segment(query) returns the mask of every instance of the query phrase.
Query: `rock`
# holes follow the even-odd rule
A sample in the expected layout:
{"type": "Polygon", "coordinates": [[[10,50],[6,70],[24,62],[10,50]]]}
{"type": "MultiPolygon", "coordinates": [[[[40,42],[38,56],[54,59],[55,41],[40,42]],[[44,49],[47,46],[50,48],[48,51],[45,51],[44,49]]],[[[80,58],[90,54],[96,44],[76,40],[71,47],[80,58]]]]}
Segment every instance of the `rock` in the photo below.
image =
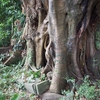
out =
{"type": "MultiPolygon", "coordinates": [[[[41,94],[45,92],[49,89],[50,83],[48,80],[44,80],[46,81],[43,81],[39,83],[38,83],[34,86],[36,86],[36,93],[37,95],[41,94]]],[[[34,89],[34,88],[33,87],[33,89],[34,89]]]]}
{"type": "Polygon", "coordinates": [[[69,92],[71,93],[67,93],[67,100],[73,100],[74,94],[73,92],[69,92]]]}
{"type": "Polygon", "coordinates": [[[24,80],[22,79],[18,79],[17,82],[21,84],[24,84],[24,80]]]}
{"type": "Polygon", "coordinates": [[[66,96],[64,96],[59,94],[51,93],[45,93],[42,95],[40,95],[41,100],[74,100],[72,99],[73,97],[73,96],[69,98],[66,96]]]}
{"type": "Polygon", "coordinates": [[[25,84],[23,79],[18,79],[18,81],[17,79],[18,83],[23,84],[27,90],[31,93],[38,95],[39,95],[45,92],[49,89],[50,84],[51,83],[47,80],[41,82],[36,80],[35,82],[30,83],[26,82],[25,84]]]}
{"type": "Polygon", "coordinates": [[[86,100],[86,98],[82,97],[84,98],[80,98],[80,100],[86,100]]]}
{"type": "Polygon", "coordinates": [[[34,88],[33,90],[33,87],[34,83],[24,83],[25,88],[31,93],[35,94],[36,93],[36,89],[34,88]]]}

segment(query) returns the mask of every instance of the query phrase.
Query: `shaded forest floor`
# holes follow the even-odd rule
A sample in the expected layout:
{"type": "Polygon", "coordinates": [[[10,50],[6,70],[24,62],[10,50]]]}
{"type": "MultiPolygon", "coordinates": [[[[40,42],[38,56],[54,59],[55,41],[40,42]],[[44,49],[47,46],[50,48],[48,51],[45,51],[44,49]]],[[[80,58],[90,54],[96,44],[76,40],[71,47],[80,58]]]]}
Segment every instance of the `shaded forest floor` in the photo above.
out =
{"type": "MultiPolygon", "coordinates": [[[[34,100],[33,97],[34,99],[34,95],[28,92],[23,85],[18,83],[17,80],[18,79],[24,76],[22,75],[27,72],[25,70],[24,68],[23,68],[20,62],[19,63],[15,65],[15,64],[8,66],[6,66],[2,64],[0,64],[0,100],[34,100]]],[[[30,76],[32,73],[31,69],[29,72],[28,70],[27,76],[30,76]]]]}
{"type": "MultiPolygon", "coordinates": [[[[24,85],[18,83],[17,80],[20,78],[24,78],[24,75],[26,75],[28,79],[29,77],[31,80],[32,76],[32,75],[36,78],[41,78],[40,73],[39,71],[35,73],[31,70],[26,71],[24,67],[22,67],[22,63],[21,61],[16,64],[11,64],[13,65],[6,66],[2,64],[0,64],[0,100],[36,100],[34,99],[35,95],[31,93],[30,93],[25,89],[24,85]]],[[[92,82],[90,81],[88,76],[86,76],[83,83],[80,87],[80,88],[77,89],[77,91],[75,91],[74,96],[74,100],[79,100],[79,98],[84,98],[84,100],[100,100],[98,99],[100,96],[100,81],[94,82],[92,82]],[[87,98],[89,99],[85,99],[84,96],[87,98]]],[[[73,94],[73,92],[68,89],[64,89],[66,90],[62,90],[62,95],[66,96],[67,97],[73,94]]],[[[72,82],[73,86],[77,88],[75,84],[75,80],[73,79],[69,79],[71,80],[65,80],[68,82],[72,82]]],[[[67,100],[63,98],[61,99],[58,100],[67,100]]],[[[41,77],[44,78],[45,78],[45,76],[41,77]]],[[[37,100],[39,100],[38,98],[37,100]]],[[[45,100],[44,98],[43,100],[45,100]]],[[[68,100],[70,100],[69,98],[68,100]]]]}

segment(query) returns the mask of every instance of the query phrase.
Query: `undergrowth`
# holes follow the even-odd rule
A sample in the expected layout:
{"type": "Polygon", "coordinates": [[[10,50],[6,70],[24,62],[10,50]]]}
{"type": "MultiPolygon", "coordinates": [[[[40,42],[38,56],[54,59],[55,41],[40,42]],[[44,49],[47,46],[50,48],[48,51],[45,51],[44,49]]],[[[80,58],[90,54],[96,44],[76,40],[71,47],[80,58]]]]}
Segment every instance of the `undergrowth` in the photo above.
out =
{"type": "MultiPolygon", "coordinates": [[[[24,98],[24,100],[33,100],[34,97],[35,96],[27,92],[22,84],[18,84],[17,79],[21,77],[22,77],[22,73],[26,73],[28,77],[29,76],[33,73],[32,72],[30,69],[27,73],[25,70],[22,66],[20,62],[16,65],[14,65],[6,66],[2,64],[0,64],[0,100],[21,100],[21,98],[24,98]]],[[[35,73],[34,74],[35,77],[39,77],[39,72],[35,73]]]]}
{"type": "MultiPolygon", "coordinates": [[[[74,79],[71,80],[71,79],[68,81],[72,82],[73,86],[75,89],[75,91],[74,92],[71,90],[64,90],[63,89],[62,94],[68,97],[70,97],[70,94],[72,98],[73,92],[74,94],[74,95],[72,99],[68,99],[71,100],[100,100],[100,81],[98,80],[95,82],[90,81],[88,76],[86,76],[83,80],[83,82],[80,87],[76,87],[78,86],[74,83],[76,82],[72,80],[74,79]]],[[[65,100],[63,97],[61,100],[65,100]]]]}

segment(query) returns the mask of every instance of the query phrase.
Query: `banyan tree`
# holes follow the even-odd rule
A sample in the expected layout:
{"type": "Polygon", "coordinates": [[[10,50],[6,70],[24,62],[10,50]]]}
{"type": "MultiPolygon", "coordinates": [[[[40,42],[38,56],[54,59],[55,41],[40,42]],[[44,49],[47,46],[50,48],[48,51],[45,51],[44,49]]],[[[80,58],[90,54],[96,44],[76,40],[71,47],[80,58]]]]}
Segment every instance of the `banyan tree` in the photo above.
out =
{"type": "Polygon", "coordinates": [[[100,4],[100,0],[21,0],[22,2],[22,12],[25,14],[26,18],[25,25],[21,39],[26,41],[26,59],[24,65],[23,65],[26,69],[30,67],[34,70],[43,68],[42,72],[40,73],[44,73],[46,74],[51,71],[53,72],[51,84],[49,90],[49,92],[57,93],[61,93],[61,90],[65,88],[68,84],[66,80],[67,80],[73,77],[76,81],[74,82],[79,86],[86,75],[88,75],[91,81],[92,80],[100,79],[100,68],[99,63],[100,53],[98,49],[96,48],[95,43],[95,35],[97,31],[97,27],[99,26],[100,22],[100,12],[99,8],[100,4]]]}

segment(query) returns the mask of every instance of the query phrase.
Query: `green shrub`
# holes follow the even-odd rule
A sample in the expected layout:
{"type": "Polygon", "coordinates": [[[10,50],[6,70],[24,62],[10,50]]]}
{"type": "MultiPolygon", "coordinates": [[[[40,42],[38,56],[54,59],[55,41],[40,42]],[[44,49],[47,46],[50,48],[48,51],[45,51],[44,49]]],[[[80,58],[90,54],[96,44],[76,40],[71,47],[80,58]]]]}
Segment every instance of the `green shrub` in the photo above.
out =
{"type": "Polygon", "coordinates": [[[95,84],[90,81],[89,80],[87,77],[84,79],[84,83],[78,88],[77,92],[78,96],[77,94],[77,99],[80,98],[84,97],[88,100],[98,100],[98,98],[100,95],[100,91],[97,87],[97,83],[95,83],[95,84]],[[97,92],[97,90],[98,90],[98,91],[97,92]]]}
{"type": "Polygon", "coordinates": [[[96,32],[95,37],[95,44],[97,49],[100,49],[100,30],[96,32]]]}
{"type": "Polygon", "coordinates": [[[21,12],[21,4],[20,6],[21,2],[20,0],[0,0],[0,47],[4,46],[8,46],[10,44],[10,40],[12,36],[13,35],[17,34],[17,37],[20,36],[21,32],[16,31],[16,27],[14,25],[14,21],[18,19],[21,19],[21,26],[23,27],[24,24],[23,23],[25,19],[21,12]]]}

